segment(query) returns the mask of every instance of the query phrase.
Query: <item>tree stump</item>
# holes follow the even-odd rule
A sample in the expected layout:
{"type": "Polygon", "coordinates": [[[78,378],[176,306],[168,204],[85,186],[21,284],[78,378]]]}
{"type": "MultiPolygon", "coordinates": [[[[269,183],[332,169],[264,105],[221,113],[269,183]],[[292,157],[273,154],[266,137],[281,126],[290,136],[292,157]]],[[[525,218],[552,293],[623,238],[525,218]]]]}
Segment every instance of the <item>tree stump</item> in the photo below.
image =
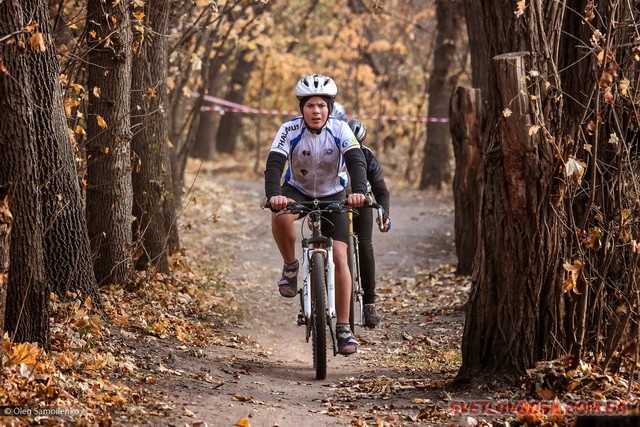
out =
{"type": "Polygon", "coordinates": [[[479,206],[479,176],[482,154],[481,126],[482,122],[481,94],[479,89],[457,86],[454,90],[451,100],[450,109],[450,129],[455,160],[455,172],[453,182],[453,187],[455,210],[455,242],[458,261],[457,274],[468,275],[472,272],[477,236],[477,218],[479,206]]]}
{"type": "Polygon", "coordinates": [[[5,306],[6,300],[8,279],[10,244],[10,235],[13,222],[13,218],[9,209],[9,204],[11,185],[0,186],[0,367],[3,365],[3,359],[2,346],[4,331],[5,306]]]}

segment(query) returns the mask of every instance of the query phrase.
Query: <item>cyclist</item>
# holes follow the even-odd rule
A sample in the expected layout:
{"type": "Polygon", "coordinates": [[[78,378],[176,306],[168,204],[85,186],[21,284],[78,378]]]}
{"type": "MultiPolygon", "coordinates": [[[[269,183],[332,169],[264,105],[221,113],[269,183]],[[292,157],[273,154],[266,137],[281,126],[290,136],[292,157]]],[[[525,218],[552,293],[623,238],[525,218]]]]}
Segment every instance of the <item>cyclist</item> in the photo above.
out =
{"type": "Polygon", "coordinates": [[[338,119],[346,121],[347,119],[346,111],[343,105],[337,101],[335,101],[333,110],[332,115],[338,119]]]}
{"type": "MultiPolygon", "coordinates": [[[[352,190],[347,199],[350,206],[361,207],[365,201],[366,183],[366,161],[357,141],[347,123],[330,116],[338,89],[333,79],[320,73],[301,77],[296,86],[295,92],[302,115],[282,124],[274,139],[266,162],[265,177],[265,193],[273,211],[285,210],[288,201],[327,200],[345,200],[345,192],[350,176],[352,190]],[[284,167],[289,162],[282,185],[281,180],[284,167]]],[[[332,215],[322,223],[323,234],[332,237],[334,241],[333,247],[335,270],[338,352],[344,355],[356,353],[358,344],[349,328],[349,313],[351,297],[351,278],[347,261],[348,219],[346,213],[332,215]]],[[[295,255],[296,232],[294,222],[298,217],[294,215],[276,215],[275,211],[272,215],[272,233],[284,262],[282,276],[278,283],[279,292],[283,297],[292,298],[297,295],[297,278],[299,263],[295,255]]]]}
{"type": "MultiPolygon", "coordinates": [[[[358,215],[354,215],[353,224],[354,232],[358,235],[361,274],[363,290],[364,316],[365,327],[374,328],[380,322],[380,317],[376,310],[375,301],[376,296],[375,291],[375,259],[372,241],[373,211],[368,208],[359,208],[358,215]]],[[[390,197],[379,162],[371,149],[363,145],[367,131],[365,125],[356,119],[352,119],[347,122],[359,142],[365,156],[367,168],[368,192],[372,193],[377,203],[383,207],[383,225],[378,224],[382,232],[388,232],[391,225],[389,217],[390,207],[390,197]]]]}

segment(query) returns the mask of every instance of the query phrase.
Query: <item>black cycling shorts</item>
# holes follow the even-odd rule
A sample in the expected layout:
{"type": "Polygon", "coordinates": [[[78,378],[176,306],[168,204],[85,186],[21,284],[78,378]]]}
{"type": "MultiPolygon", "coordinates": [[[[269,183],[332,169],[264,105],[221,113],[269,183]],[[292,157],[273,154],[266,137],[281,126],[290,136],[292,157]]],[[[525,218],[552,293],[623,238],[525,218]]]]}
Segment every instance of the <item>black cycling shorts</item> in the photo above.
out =
{"type": "MultiPolygon", "coordinates": [[[[331,213],[323,215],[322,218],[321,228],[323,236],[331,237],[335,240],[341,241],[347,243],[349,238],[348,225],[348,214],[345,212],[339,214],[331,213]]],[[[299,202],[306,201],[311,201],[315,199],[306,195],[296,188],[285,182],[281,188],[281,195],[299,202]]],[[[345,191],[342,191],[331,196],[319,198],[316,198],[321,201],[342,201],[346,199],[345,191]]]]}

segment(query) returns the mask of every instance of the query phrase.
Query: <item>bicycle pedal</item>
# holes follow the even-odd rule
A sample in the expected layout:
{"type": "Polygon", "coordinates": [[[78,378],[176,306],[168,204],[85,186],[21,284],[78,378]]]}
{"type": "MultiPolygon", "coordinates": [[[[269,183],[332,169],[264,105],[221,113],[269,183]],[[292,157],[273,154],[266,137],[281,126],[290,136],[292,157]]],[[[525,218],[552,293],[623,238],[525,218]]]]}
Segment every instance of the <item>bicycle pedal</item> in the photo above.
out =
{"type": "Polygon", "coordinates": [[[305,319],[302,313],[300,313],[298,314],[297,323],[299,326],[307,324],[306,323],[305,319]]]}

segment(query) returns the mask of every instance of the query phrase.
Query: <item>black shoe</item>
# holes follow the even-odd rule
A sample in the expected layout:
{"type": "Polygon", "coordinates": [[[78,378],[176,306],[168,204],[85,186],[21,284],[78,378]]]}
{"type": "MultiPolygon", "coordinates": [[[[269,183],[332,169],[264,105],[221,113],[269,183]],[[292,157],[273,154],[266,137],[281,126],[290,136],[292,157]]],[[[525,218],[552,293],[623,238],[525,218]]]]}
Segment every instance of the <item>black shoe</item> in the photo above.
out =
{"type": "Polygon", "coordinates": [[[377,312],[375,304],[364,304],[364,326],[368,328],[374,328],[380,321],[380,317],[377,312]]]}
{"type": "Polygon", "coordinates": [[[296,259],[295,263],[289,264],[285,264],[283,267],[282,278],[278,281],[278,285],[279,291],[281,296],[288,298],[292,298],[296,296],[297,292],[297,276],[299,267],[299,263],[296,259]]]}

